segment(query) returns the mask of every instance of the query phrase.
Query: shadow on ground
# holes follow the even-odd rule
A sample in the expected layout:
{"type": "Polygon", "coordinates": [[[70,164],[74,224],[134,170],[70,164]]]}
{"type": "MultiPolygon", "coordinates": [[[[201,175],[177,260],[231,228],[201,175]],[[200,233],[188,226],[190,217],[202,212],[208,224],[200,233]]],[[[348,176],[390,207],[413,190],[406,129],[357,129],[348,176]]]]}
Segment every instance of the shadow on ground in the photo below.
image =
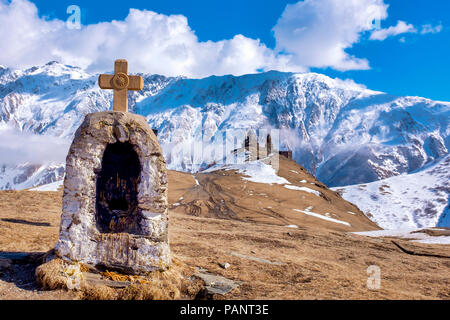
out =
{"type": "Polygon", "coordinates": [[[19,289],[33,291],[39,289],[36,282],[35,271],[41,262],[45,252],[14,252],[0,251],[0,280],[12,283],[14,283],[19,289]]]}
{"type": "Polygon", "coordinates": [[[21,219],[5,218],[1,218],[3,219],[0,219],[2,221],[13,223],[23,224],[27,225],[40,226],[51,226],[51,224],[47,222],[39,222],[29,221],[21,219]]]}

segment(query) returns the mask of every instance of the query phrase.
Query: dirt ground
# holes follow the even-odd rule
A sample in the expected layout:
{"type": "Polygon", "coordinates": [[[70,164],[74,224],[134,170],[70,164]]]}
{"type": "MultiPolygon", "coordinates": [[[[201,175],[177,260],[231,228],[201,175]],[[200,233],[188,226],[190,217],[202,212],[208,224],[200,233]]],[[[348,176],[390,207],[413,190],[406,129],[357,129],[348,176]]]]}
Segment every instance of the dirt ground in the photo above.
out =
{"type": "MultiPolygon", "coordinates": [[[[403,247],[424,255],[413,255],[404,252],[388,238],[369,238],[348,233],[355,231],[379,229],[353,205],[345,201],[291,161],[283,160],[279,174],[298,186],[305,185],[298,181],[308,180],[309,187],[322,193],[321,197],[308,193],[287,189],[279,185],[268,186],[243,180],[241,175],[230,171],[193,175],[169,171],[170,228],[169,233],[172,253],[176,258],[189,266],[202,268],[212,273],[243,283],[225,296],[215,295],[215,299],[450,299],[450,246],[418,244],[398,239],[394,240],[403,247]],[[380,271],[381,280],[379,289],[371,290],[367,288],[369,266],[377,266],[380,271]],[[322,214],[329,213],[330,217],[347,222],[350,226],[320,219],[292,210],[297,209],[303,210],[312,205],[312,211],[322,214]],[[230,268],[224,269],[218,264],[230,263],[230,268]],[[291,228],[286,226],[295,224],[298,228],[291,228]]],[[[62,192],[3,191],[0,194],[0,263],[9,259],[11,263],[6,267],[0,268],[0,299],[75,299],[76,295],[62,290],[50,291],[40,291],[33,279],[37,262],[28,254],[45,252],[51,249],[57,240],[61,210],[62,192]]]]}
{"type": "Polygon", "coordinates": [[[280,168],[278,175],[289,181],[291,186],[307,188],[320,193],[320,196],[307,192],[289,189],[281,184],[254,183],[241,178],[243,176],[235,171],[222,170],[209,173],[201,173],[193,175],[173,171],[169,171],[169,201],[172,211],[197,216],[221,218],[283,226],[310,226],[315,228],[347,232],[354,231],[378,230],[380,228],[363,214],[355,205],[346,201],[337,193],[329,189],[295,162],[282,157],[280,161],[280,168]],[[314,212],[350,224],[335,223],[302,213],[295,210],[302,210],[314,212]],[[198,180],[198,186],[194,180],[198,180]]]}

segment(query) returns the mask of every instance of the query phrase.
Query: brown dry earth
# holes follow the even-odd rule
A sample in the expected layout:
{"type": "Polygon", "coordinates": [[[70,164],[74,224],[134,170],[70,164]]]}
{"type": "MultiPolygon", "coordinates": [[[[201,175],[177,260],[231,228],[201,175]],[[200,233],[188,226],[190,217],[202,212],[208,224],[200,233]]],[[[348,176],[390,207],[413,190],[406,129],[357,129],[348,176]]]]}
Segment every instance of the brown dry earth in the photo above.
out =
{"type": "MultiPolygon", "coordinates": [[[[336,193],[327,188],[294,162],[281,158],[279,175],[287,179],[294,185],[307,187],[320,192],[321,196],[301,191],[287,189],[283,186],[257,183],[244,180],[244,176],[233,171],[218,171],[213,173],[192,175],[173,171],[169,171],[170,239],[172,252],[180,260],[190,266],[203,268],[212,273],[243,283],[225,296],[215,295],[216,299],[450,299],[450,245],[427,245],[394,239],[410,253],[405,253],[388,238],[371,238],[355,235],[348,232],[380,229],[352,204],[345,201],[336,193]],[[367,268],[371,265],[379,266],[381,273],[381,287],[375,291],[367,288],[368,275],[367,268]],[[304,210],[310,206],[310,211],[342,221],[348,222],[350,226],[320,219],[298,212],[292,209],[304,210]],[[220,264],[230,263],[230,268],[223,269],[220,264]],[[286,226],[295,224],[299,228],[290,228],[286,226]],[[411,251],[423,255],[412,255],[411,251]]],[[[40,291],[33,280],[36,263],[32,258],[23,259],[19,253],[36,253],[49,251],[57,241],[61,209],[62,192],[1,191],[0,196],[0,262],[6,258],[13,259],[7,268],[0,267],[0,299],[74,299],[76,295],[65,291],[40,291]]]]}

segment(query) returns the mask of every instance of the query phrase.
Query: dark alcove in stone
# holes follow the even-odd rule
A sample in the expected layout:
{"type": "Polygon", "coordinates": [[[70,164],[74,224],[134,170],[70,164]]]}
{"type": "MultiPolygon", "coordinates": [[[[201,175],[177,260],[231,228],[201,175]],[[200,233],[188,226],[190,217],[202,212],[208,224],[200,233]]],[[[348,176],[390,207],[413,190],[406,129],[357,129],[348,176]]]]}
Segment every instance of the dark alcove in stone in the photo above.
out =
{"type": "Polygon", "coordinates": [[[103,233],[118,233],[123,232],[133,234],[140,234],[140,214],[138,211],[138,203],[137,199],[141,168],[138,156],[130,143],[115,142],[117,143],[107,145],[103,155],[101,171],[97,174],[96,189],[96,220],[99,231],[103,233]]]}

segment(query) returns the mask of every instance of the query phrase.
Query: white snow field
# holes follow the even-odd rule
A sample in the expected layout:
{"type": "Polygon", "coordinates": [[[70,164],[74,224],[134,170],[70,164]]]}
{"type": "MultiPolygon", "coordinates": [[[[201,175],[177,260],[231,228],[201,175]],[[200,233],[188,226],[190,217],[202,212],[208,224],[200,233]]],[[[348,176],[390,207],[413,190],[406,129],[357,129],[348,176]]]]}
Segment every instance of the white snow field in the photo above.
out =
{"type": "Polygon", "coordinates": [[[446,156],[438,161],[431,163],[419,171],[409,174],[405,174],[365,184],[334,188],[334,190],[341,192],[343,198],[355,204],[371,219],[384,229],[392,230],[409,228],[440,227],[450,227],[450,211],[449,207],[450,193],[450,156],[446,156]]]}

